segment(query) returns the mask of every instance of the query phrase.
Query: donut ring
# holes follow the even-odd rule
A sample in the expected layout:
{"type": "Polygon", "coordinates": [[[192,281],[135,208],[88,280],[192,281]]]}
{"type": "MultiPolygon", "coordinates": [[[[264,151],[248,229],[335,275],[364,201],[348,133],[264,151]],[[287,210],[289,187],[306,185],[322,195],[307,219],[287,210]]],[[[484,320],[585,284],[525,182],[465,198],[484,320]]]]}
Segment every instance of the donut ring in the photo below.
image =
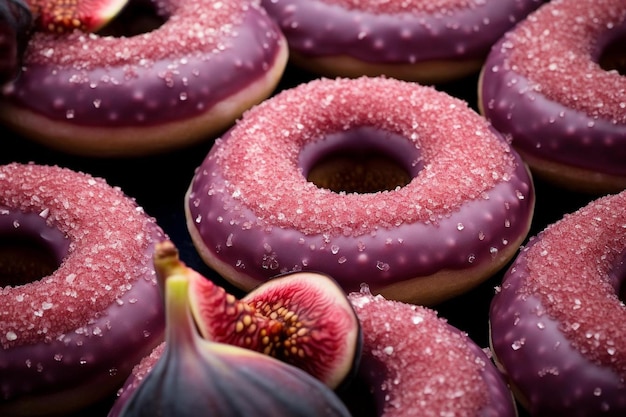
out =
{"type": "Polygon", "coordinates": [[[356,291],[365,280],[372,290],[393,299],[431,304],[463,292],[492,274],[513,256],[528,231],[534,205],[534,187],[525,167],[503,139],[463,102],[431,88],[392,79],[363,77],[356,79],[320,79],[284,91],[246,113],[242,119],[216,143],[196,171],[185,199],[186,221],[193,243],[206,263],[238,287],[248,290],[277,274],[300,270],[321,271],[333,277],[348,291],[356,291]],[[363,151],[387,155],[410,174],[410,183],[380,192],[357,193],[335,192],[307,180],[308,174],[323,157],[343,152],[352,157],[363,151]]]}
{"type": "Polygon", "coordinates": [[[513,397],[501,374],[482,349],[465,334],[438,316],[436,312],[427,308],[384,299],[380,296],[373,296],[365,286],[359,293],[351,293],[349,297],[359,318],[364,338],[363,350],[358,373],[358,377],[373,393],[377,416],[386,417],[414,415],[435,416],[451,415],[460,416],[482,416],[515,417],[517,413],[513,397]]]}
{"type": "Polygon", "coordinates": [[[118,189],[109,186],[102,180],[80,173],[57,167],[14,163],[0,167],[0,267],[2,274],[0,324],[0,414],[13,416],[54,414],[65,415],[111,395],[127,376],[134,365],[163,339],[164,326],[162,302],[151,259],[154,244],[164,238],[164,232],[131,200],[118,189]],[[9,250],[22,241],[21,246],[39,247],[53,258],[56,270],[34,282],[6,282],[7,277],[16,276],[8,267],[16,264],[16,271],[27,271],[32,265],[20,269],[9,250]]]}
{"type": "Polygon", "coordinates": [[[626,102],[623,95],[626,90],[626,77],[615,70],[605,70],[600,64],[603,54],[610,46],[626,39],[626,8],[623,0],[558,0],[547,3],[500,40],[491,52],[482,71],[479,94],[481,112],[492,122],[495,128],[512,138],[512,143],[535,173],[561,186],[595,193],[618,192],[626,187],[626,102]]]}
{"type": "MultiPolygon", "coordinates": [[[[356,382],[366,384],[372,390],[376,408],[375,415],[382,417],[417,415],[431,416],[450,415],[516,417],[516,411],[512,395],[501,374],[482,350],[464,333],[448,324],[433,311],[427,308],[386,300],[381,296],[373,296],[365,285],[360,292],[348,295],[358,315],[364,337],[364,344],[356,382]]],[[[118,416],[124,405],[162,355],[165,344],[161,344],[149,355],[142,359],[118,393],[118,398],[108,416],[118,416]]],[[[349,407],[356,407],[363,402],[363,396],[348,385],[342,392],[344,400],[349,407]]]]}
{"type": "Polygon", "coordinates": [[[626,308],[619,294],[626,276],[626,191],[616,195],[601,198],[548,227],[529,243],[520,254],[504,278],[500,292],[493,299],[490,312],[492,348],[497,359],[515,388],[520,402],[528,408],[533,416],[626,416],[626,333],[623,328],[626,321],[626,308]]]}
{"type": "Polygon", "coordinates": [[[262,0],[261,4],[276,21],[287,38],[292,61],[304,68],[328,76],[358,77],[362,75],[375,76],[384,74],[391,77],[427,83],[434,83],[448,81],[478,72],[491,46],[510,28],[540,4],[541,0],[506,0],[486,1],[464,0],[413,1],[341,0],[262,0]]]}
{"type": "Polygon", "coordinates": [[[68,153],[95,156],[131,156],[161,152],[201,141],[225,129],[247,108],[268,96],[277,84],[286,64],[287,46],[277,27],[254,0],[227,0],[216,3],[210,0],[155,0],[150,3],[165,20],[161,26],[149,32],[129,37],[102,36],[78,31],[60,36],[47,33],[34,33],[24,56],[24,72],[20,78],[5,88],[3,101],[0,106],[0,120],[25,136],[68,153]]]}

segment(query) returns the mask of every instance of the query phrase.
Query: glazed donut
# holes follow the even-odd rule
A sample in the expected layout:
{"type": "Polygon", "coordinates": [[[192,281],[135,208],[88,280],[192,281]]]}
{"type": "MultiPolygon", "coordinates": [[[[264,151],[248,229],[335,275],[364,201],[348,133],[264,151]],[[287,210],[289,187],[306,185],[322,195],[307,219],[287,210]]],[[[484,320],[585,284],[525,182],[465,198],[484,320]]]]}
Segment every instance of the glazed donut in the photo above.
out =
{"type": "Polygon", "coordinates": [[[442,0],[434,1],[412,0],[408,1],[352,0],[260,0],[263,6],[279,25],[288,41],[292,61],[302,67],[327,76],[341,76],[348,77],[385,75],[397,78],[428,83],[445,82],[478,72],[491,46],[510,28],[540,4],[542,0],[442,0]]]}
{"type": "MultiPolygon", "coordinates": [[[[373,415],[384,417],[415,415],[427,416],[459,415],[468,416],[516,417],[516,412],[513,397],[502,376],[486,354],[465,334],[438,317],[436,312],[427,308],[384,299],[381,295],[373,296],[365,285],[359,292],[349,294],[349,298],[358,315],[364,337],[362,354],[355,380],[340,393],[347,406],[352,409],[354,415],[373,415]],[[360,388],[364,383],[373,395],[374,407],[362,411],[364,399],[360,388]]],[[[122,408],[162,355],[165,344],[161,344],[134,368],[131,375],[118,393],[118,398],[109,414],[111,417],[119,415],[122,408]]]]}
{"type": "Polygon", "coordinates": [[[85,33],[77,30],[64,36],[40,32],[34,34],[25,53],[24,74],[4,89],[4,98],[0,104],[0,120],[23,135],[65,152],[93,156],[132,156],[161,152],[201,141],[225,129],[247,108],[265,98],[273,91],[285,68],[287,53],[286,43],[277,27],[255,0],[226,0],[217,3],[209,0],[153,0],[150,4],[165,21],[153,30],[128,37],[85,33]]]}
{"type": "Polygon", "coordinates": [[[133,366],[163,340],[164,328],[162,301],[151,259],[154,244],[166,237],[160,227],[120,190],[90,175],[54,166],[12,163],[0,167],[0,346],[0,416],[64,415],[110,396],[129,374],[133,366]]]}
{"type": "Polygon", "coordinates": [[[501,289],[493,299],[490,312],[491,338],[494,354],[514,387],[520,400],[530,411],[533,416],[626,416],[626,310],[623,299],[624,281],[626,270],[626,190],[619,194],[600,198],[548,227],[529,242],[505,275],[501,289]]]}
{"type": "Polygon", "coordinates": [[[223,277],[246,291],[279,273],[302,270],[323,272],[335,278],[346,291],[356,291],[363,282],[389,298],[430,305],[454,296],[480,283],[513,257],[528,231],[534,205],[534,188],[525,166],[506,142],[464,102],[432,88],[394,79],[361,77],[356,79],[318,79],[282,92],[245,113],[239,123],[218,139],[195,173],[185,197],[186,219],[191,238],[203,260],[223,277]],[[368,159],[387,159],[369,168],[368,159]],[[347,178],[333,179],[348,167],[347,178]],[[391,183],[379,184],[392,171],[391,183]]]}
{"type": "Polygon", "coordinates": [[[555,0],[544,5],[502,38],[492,50],[482,71],[479,93],[480,110],[499,131],[512,138],[513,145],[536,174],[558,185],[581,191],[597,193],[618,192],[626,187],[626,101],[624,97],[626,89],[626,78],[617,63],[608,64],[611,51],[623,54],[623,44],[626,37],[626,3],[622,0],[555,0]]]}
{"type": "MultiPolygon", "coordinates": [[[[486,353],[464,333],[449,324],[434,311],[427,308],[385,299],[381,296],[373,296],[365,286],[361,291],[348,294],[360,321],[364,338],[362,355],[357,378],[369,388],[374,398],[375,415],[387,417],[415,415],[426,416],[469,416],[516,417],[516,407],[511,393],[502,376],[486,353]]],[[[363,402],[362,396],[357,400],[363,402]]]]}

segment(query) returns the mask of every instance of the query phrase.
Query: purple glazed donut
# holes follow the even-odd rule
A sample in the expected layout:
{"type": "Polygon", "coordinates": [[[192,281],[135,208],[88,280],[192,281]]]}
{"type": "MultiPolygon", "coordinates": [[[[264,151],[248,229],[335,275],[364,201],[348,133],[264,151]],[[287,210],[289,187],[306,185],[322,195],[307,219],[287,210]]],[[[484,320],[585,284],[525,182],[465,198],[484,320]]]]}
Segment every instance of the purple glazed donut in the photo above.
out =
{"type": "Polygon", "coordinates": [[[128,37],[85,33],[77,30],[63,36],[40,32],[34,34],[26,50],[23,75],[4,89],[4,97],[0,105],[0,119],[25,136],[68,153],[102,156],[140,155],[159,152],[201,141],[224,130],[247,108],[267,97],[274,89],[285,68],[287,56],[287,45],[281,33],[256,0],[227,0],[219,2],[208,0],[150,1],[156,13],[166,21],[153,30],[128,37]]]}
{"type": "Polygon", "coordinates": [[[380,296],[373,296],[365,286],[359,293],[351,293],[349,297],[359,318],[364,338],[363,351],[357,375],[373,393],[376,415],[381,417],[430,416],[502,417],[516,417],[517,413],[512,394],[501,374],[483,350],[463,332],[449,324],[434,311],[424,307],[388,300],[380,296]]]}
{"type": "Polygon", "coordinates": [[[542,0],[394,0],[390,1],[370,0],[261,0],[262,5],[279,25],[288,40],[291,59],[304,68],[329,76],[387,75],[397,78],[425,83],[443,82],[478,72],[491,46],[518,21],[541,4],[542,0]]]}
{"type": "Polygon", "coordinates": [[[497,360],[511,382],[521,403],[525,405],[533,416],[616,417],[626,415],[626,308],[623,301],[623,291],[626,274],[626,190],[619,194],[601,198],[550,226],[530,241],[505,275],[501,288],[492,301],[490,313],[492,347],[497,360]]]}
{"type": "Polygon", "coordinates": [[[164,322],[161,296],[152,264],[152,253],[155,243],[165,238],[163,231],[135,202],[102,180],[63,168],[30,164],[11,164],[0,167],[0,323],[0,416],[65,415],[111,395],[130,373],[133,366],[163,340],[164,322]]]}
{"type": "Polygon", "coordinates": [[[525,166],[506,142],[464,102],[428,87],[393,79],[361,77],[356,79],[319,79],[284,91],[245,113],[240,122],[217,141],[193,177],[185,201],[187,224],[193,241],[204,261],[236,286],[248,290],[279,273],[301,270],[320,271],[334,277],[348,292],[358,290],[362,282],[389,298],[431,305],[469,289],[492,274],[513,256],[528,231],[534,206],[534,188],[525,166]],[[391,162],[378,172],[356,164],[349,181],[381,176],[395,168],[405,171],[407,180],[375,190],[347,192],[311,179],[311,174],[334,157],[347,156],[336,164],[341,169],[367,154],[387,158],[391,162]]]}
{"type": "Polygon", "coordinates": [[[624,74],[623,46],[626,35],[626,2],[622,0],[555,0],[544,5],[502,38],[492,50],[483,68],[479,92],[479,104],[482,112],[493,124],[495,128],[512,138],[512,143],[535,173],[559,185],[582,191],[595,193],[618,192],[626,187],[626,83],[624,74]]]}

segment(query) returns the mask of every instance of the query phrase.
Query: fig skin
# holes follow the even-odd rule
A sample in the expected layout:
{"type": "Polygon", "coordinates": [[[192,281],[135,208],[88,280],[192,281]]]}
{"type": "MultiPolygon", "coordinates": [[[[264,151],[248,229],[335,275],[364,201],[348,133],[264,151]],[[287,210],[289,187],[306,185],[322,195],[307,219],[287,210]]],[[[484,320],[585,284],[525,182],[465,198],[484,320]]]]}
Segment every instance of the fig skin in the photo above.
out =
{"type": "Polygon", "coordinates": [[[33,16],[27,4],[20,0],[0,0],[0,86],[14,79],[19,74],[23,55],[32,30],[33,20],[33,16]]]}
{"type": "Polygon", "coordinates": [[[264,353],[302,369],[320,380],[331,388],[336,389],[350,381],[356,372],[362,347],[362,337],[359,320],[347,296],[338,284],[327,275],[309,272],[297,272],[278,276],[264,283],[240,300],[194,270],[185,266],[179,259],[177,249],[168,242],[168,255],[155,264],[157,275],[161,281],[175,273],[186,275],[190,278],[190,303],[193,316],[201,334],[205,339],[238,346],[264,353]]]}
{"type": "Polygon", "coordinates": [[[166,339],[163,352],[152,369],[133,392],[119,400],[126,403],[116,403],[108,417],[165,416],[257,416],[261,417],[298,416],[350,416],[348,410],[332,390],[304,371],[266,355],[247,349],[203,339],[198,332],[189,308],[189,276],[182,274],[173,274],[165,279],[166,339]]]}

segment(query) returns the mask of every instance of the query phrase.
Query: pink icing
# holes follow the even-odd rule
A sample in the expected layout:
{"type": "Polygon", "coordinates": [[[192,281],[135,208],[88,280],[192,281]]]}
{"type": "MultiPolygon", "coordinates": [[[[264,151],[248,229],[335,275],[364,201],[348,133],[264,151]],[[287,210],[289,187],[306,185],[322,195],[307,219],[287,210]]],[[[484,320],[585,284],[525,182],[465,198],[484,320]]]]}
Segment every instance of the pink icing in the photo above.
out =
{"type": "Polygon", "coordinates": [[[235,204],[249,207],[261,221],[285,228],[295,228],[306,234],[324,234],[358,236],[370,233],[379,228],[390,228],[413,223],[433,223],[457,210],[468,200],[478,199],[500,181],[508,181],[515,164],[508,145],[492,132],[482,118],[468,108],[467,104],[430,88],[383,79],[361,78],[356,80],[314,81],[281,94],[248,112],[231,132],[228,141],[219,141],[210,156],[221,169],[235,204]],[[419,153],[413,164],[424,163],[423,169],[407,187],[377,193],[340,195],[307,181],[298,160],[302,148],[321,139],[329,133],[346,131],[362,126],[371,126],[405,137],[419,153]]]}
{"type": "Polygon", "coordinates": [[[565,409],[570,416],[623,416],[626,410],[626,336],[623,325],[626,321],[626,309],[619,295],[626,277],[626,191],[616,195],[601,198],[548,227],[529,243],[506,274],[501,288],[493,299],[490,312],[492,344],[496,355],[512,382],[524,397],[533,415],[543,416],[561,415],[565,409]]]}
{"type": "Polygon", "coordinates": [[[161,297],[152,263],[152,251],[155,243],[165,238],[164,232],[136,203],[119,189],[108,185],[104,180],[60,167],[16,163],[0,167],[0,231],[6,239],[28,239],[53,254],[59,264],[54,272],[36,281],[17,286],[5,285],[0,290],[0,380],[0,413],[14,413],[13,407],[32,406],[41,408],[48,402],[51,409],[61,412],[95,401],[110,393],[125,377],[135,363],[163,339],[164,324],[161,297]],[[7,228],[7,218],[12,224],[12,230],[7,228]]]}
{"type": "Polygon", "coordinates": [[[568,107],[586,113],[595,119],[599,118],[615,123],[626,124],[626,78],[615,70],[605,71],[597,63],[602,50],[611,39],[605,36],[612,30],[615,38],[626,33],[626,10],[623,0],[556,0],[549,3],[533,14],[508,35],[502,48],[510,53],[510,67],[531,81],[529,88],[568,107]]]}
{"type": "Polygon", "coordinates": [[[359,369],[359,376],[366,380],[375,396],[378,410],[377,415],[386,417],[414,415],[427,416],[460,415],[467,416],[516,416],[515,408],[509,391],[501,376],[484,352],[465,334],[450,325],[434,311],[423,307],[387,300],[379,296],[372,296],[366,288],[359,293],[353,293],[349,296],[361,323],[364,339],[362,363],[359,369]]]}
{"type": "Polygon", "coordinates": [[[130,289],[138,278],[156,283],[149,250],[162,233],[157,231],[154,220],[149,217],[117,188],[110,187],[103,180],[55,167],[12,164],[0,168],[0,203],[15,210],[38,213],[52,226],[57,228],[69,238],[70,242],[67,256],[54,273],[36,282],[16,287],[8,286],[0,289],[0,304],[4,306],[0,314],[0,342],[4,349],[27,344],[34,344],[53,340],[84,325],[104,311],[130,289]]]}
{"type": "MultiPolygon", "coordinates": [[[[191,1],[171,0],[160,2],[152,2],[166,22],[149,32],[127,37],[104,36],[77,31],[66,35],[57,36],[46,33],[35,33],[24,58],[24,70],[21,77],[4,88],[5,100],[51,119],[81,125],[103,125],[107,127],[156,125],[200,115],[259,80],[276,64],[283,42],[282,35],[255,0],[237,1],[231,0],[216,2],[205,0],[191,1]]],[[[8,114],[8,122],[15,123],[8,114]]]]}
{"type": "Polygon", "coordinates": [[[574,346],[594,362],[606,364],[626,379],[626,331],[615,323],[626,323],[626,308],[617,295],[624,277],[612,277],[611,272],[624,262],[626,251],[626,191],[615,196],[602,198],[571,215],[566,215],[562,221],[548,228],[526,254],[529,270],[522,292],[526,294],[537,294],[541,297],[547,313],[562,324],[561,329],[574,346]]]}
{"type": "Polygon", "coordinates": [[[196,172],[187,198],[188,224],[196,241],[217,260],[212,266],[229,265],[230,269],[222,274],[237,281],[242,277],[260,282],[277,273],[298,270],[318,270],[333,276],[345,289],[356,290],[365,278],[373,289],[403,280],[430,275],[442,270],[457,270],[488,265],[527,232],[534,202],[532,183],[519,157],[486,122],[463,102],[428,87],[384,78],[361,78],[357,79],[317,80],[281,93],[250,111],[212,149],[196,172]],[[405,165],[414,177],[407,186],[375,193],[336,193],[319,187],[305,179],[310,166],[327,151],[336,147],[383,152],[405,165]]]}
{"type": "Polygon", "coordinates": [[[157,15],[168,17],[164,23],[156,30],[129,37],[102,36],[95,34],[78,31],[62,36],[55,36],[42,32],[34,33],[25,57],[26,64],[39,64],[63,66],[72,65],[78,70],[90,70],[125,65],[128,77],[159,60],[171,60],[192,53],[206,52],[222,50],[229,47],[235,34],[233,30],[242,22],[245,11],[250,7],[250,1],[222,1],[218,3],[206,0],[187,2],[179,0],[153,2],[157,15]]]}
{"type": "Polygon", "coordinates": [[[422,12],[431,13],[437,12],[443,14],[448,11],[463,8],[469,8],[484,4],[488,0],[434,0],[430,1],[418,0],[406,0],[400,1],[396,0],[392,1],[386,0],[369,0],[365,1],[353,0],[321,0],[322,2],[352,10],[361,10],[376,14],[384,13],[393,14],[422,12]]]}

